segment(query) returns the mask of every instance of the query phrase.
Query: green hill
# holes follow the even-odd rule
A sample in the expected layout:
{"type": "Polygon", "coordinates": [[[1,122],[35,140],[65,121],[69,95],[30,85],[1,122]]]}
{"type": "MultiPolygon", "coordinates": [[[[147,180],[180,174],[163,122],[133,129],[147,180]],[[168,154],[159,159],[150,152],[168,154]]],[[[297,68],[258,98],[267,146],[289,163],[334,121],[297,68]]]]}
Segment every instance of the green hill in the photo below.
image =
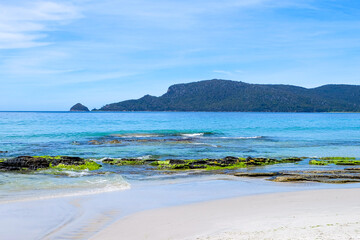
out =
{"type": "Polygon", "coordinates": [[[226,80],[215,79],[183,84],[172,85],[164,95],[157,97],[148,95],[136,100],[130,100],[109,104],[102,107],[97,111],[231,111],[254,112],[360,112],[360,86],[354,85],[327,85],[310,89],[289,85],[278,85],[250,84],[242,82],[226,80]]]}

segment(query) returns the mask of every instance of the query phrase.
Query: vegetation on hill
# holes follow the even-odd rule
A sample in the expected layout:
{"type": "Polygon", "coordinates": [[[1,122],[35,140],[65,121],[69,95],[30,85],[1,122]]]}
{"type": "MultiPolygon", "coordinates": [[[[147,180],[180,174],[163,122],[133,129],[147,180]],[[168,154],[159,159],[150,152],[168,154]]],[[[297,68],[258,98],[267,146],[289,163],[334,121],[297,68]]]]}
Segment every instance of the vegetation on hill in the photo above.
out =
{"type": "Polygon", "coordinates": [[[148,95],[136,100],[129,100],[106,105],[99,109],[99,111],[230,111],[253,112],[360,112],[360,86],[352,85],[327,85],[310,89],[289,85],[278,85],[250,84],[242,82],[226,80],[212,79],[214,80],[208,80],[183,84],[172,85],[164,95],[157,97],[148,95]]]}

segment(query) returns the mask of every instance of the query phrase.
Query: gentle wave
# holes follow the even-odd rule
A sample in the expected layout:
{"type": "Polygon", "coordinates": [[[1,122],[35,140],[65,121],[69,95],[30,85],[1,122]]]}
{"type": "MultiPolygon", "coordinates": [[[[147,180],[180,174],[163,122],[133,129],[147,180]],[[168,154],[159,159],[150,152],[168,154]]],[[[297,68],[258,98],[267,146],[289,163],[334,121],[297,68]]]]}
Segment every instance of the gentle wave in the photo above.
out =
{"type": "Polygon", "coordinates": [[[217,137],[215,138],[224,139],[262,139],[266,137],[262,136],[251,136],[249,137],[217,137]]]}
{"type": "Polygon", "coordinates": [[[145,155],[143,156],[137,157],[137,159],[144,160],[154,159],[154,156],[152,155],[145,155]]]}
{"type": "Polygon", "coordinates": [[[143,133],[145,134],[112,134],[109,136],[124,138],[144,138],[155,137],[159,137],[162,135],[156,134],[147,134],[143,133]]]}
{"type": "Polygon", "coordinates": [[[187,133],[185,134],[181,134],[181,136],[190,137],[195,137],[204,136],[205,133],[187,133]]]}
{"type": "Polygon", "coordinates": [[[34,176],[25,176],[27,175],[17,177],[13,174],[14,181],[8,182],[6,187],[5,184],[0,190],[3,194],[0,198],[0,203],[5,203],[26,201],[75,196],[89,195],[130,189],[130,185],[121,175],[94,175],[89,177],[85,170],[80,172],[70,171],[66,171],[67,177],[62,177],[51,175],[40,175],[41,173],[34,178],[34,176]],[[10,190],[11,194],[8,194],[10,190]]]}
{"type": "Polygon", "coordinates": [[[131,188],[130,184],[126,184],[128,185],[120,186],[110,186],[88,190],[83,190],[72,192],[66,192],[40,196],[34,197],[23,197],[20,199],[16,199],[0,201],[0,204],[4,204],[18,202],[34,201],[38,200],[42,200],[58,198],[69,197],[82,196],[98,194],[118,191],[127,190],[131,188]]]}
{"type": "Polygon", "coordinates": [[[214,133],[210,132],[162,132],[158,133],[131,133],[117,134],[113,134],[109,135],[112,137],[129,138],[145,138],[164,137],[176,136],[193,137],[197,137],[207,135],[211,135],[214,133]]]}
{"type": "Polygon", "coordinates": [[[212,144],[204,143],[190,143],[193,145],[199,145],[208,146],[216,148],[220,147],[220,146],[212,144]]]}

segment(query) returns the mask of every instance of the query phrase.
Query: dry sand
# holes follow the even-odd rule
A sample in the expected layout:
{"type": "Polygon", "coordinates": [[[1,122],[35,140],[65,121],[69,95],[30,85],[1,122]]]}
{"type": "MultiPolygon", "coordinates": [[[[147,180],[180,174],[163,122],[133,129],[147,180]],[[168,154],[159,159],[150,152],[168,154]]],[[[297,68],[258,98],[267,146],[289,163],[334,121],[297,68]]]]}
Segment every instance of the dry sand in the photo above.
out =
{"type": "Polygon", "coordinates": [[[151,210],[137,213],[122,219],[96,234],[92,239],[105,240],[117,239],[132,240],[144,240],[148,239],[155,240],[192,239],[206,240],[225,239],[341,239],[360,239],[360,189],[334,189],[330,190],[323,190],[269,194],[250,196],[205,202],[181,206],[151,210]]]}

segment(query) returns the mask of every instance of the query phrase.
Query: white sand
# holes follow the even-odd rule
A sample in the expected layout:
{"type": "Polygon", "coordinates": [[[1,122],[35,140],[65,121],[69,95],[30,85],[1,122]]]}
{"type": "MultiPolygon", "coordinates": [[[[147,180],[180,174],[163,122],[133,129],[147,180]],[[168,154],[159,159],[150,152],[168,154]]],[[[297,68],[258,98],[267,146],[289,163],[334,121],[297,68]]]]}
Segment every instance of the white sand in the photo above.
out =
{"type": "Polygon", "coordinates": [[[360,239],[360,189],[335,189],[331,190],[324,190],[258,195],[206,202],[182,206],[140,212],[122,219],[95,235],[92,239],[107,240],[114,239],[135,240],[155,239],[153,240],[188,239],[210,240],[221,239],[335,239],[360,239]]]}

